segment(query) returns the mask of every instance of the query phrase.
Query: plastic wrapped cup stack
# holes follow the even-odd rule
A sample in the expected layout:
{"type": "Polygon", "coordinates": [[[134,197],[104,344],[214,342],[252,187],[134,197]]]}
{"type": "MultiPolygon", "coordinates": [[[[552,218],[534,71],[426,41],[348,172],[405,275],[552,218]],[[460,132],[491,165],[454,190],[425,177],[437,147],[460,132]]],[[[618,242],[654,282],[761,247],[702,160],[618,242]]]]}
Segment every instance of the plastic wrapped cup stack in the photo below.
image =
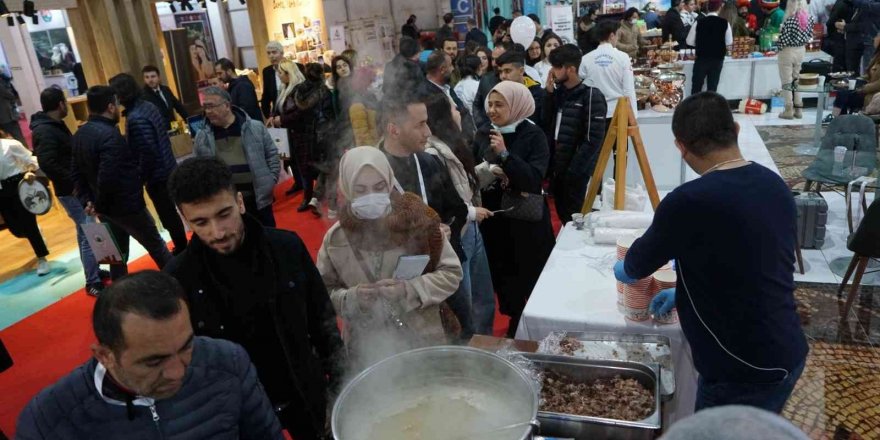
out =
{"type": "MultiPolygon", "coordinates": [[[[662,269],[656,272],[653,276],[653,288],[655,291],[654,296],[661,291],[670,288],[675,288],[677,279],[676,273],[670,268],[668,269],[662,269]]],[[[664,315],[657,315],[653,317],[654,321],[659,324],[673,324],[678,322],[677,310],[674,307],[670,312],[664,315]]]]}

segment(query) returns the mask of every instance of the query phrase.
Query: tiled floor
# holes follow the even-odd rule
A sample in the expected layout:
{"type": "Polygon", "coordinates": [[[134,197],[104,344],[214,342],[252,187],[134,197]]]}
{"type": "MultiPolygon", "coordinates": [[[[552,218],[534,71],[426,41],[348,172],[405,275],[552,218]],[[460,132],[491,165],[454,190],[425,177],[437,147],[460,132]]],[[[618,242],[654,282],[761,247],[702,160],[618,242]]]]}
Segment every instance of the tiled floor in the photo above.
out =
{"type": "MultiPolygon", "coordinates": [[[[803,324],[811,349],[804,372],[784,411],[784,416],[814,439],[880,439],[880,334],[880,287],[863,285],[851,311],[845,316],[842,310],[848,287],[841,298],[836,294],[840,277],[831,272],[829,265],[833,259],[852,255],[844,248],[848,229],[844,221],[845,204],[841,195],[827,192],[824,196],[829,205],[829,222],[828,239],[822,250],[804,250],[807,275],[796,275],[797,286],[796,297],[803,324]]],[[[812,126],[784,124],[772,116],[752,116],[760,134],[782,175],[792,188],[801,188],[803,182],[799,172],[812,161],[812,157],[799,155],[792,146],[812,139],[812,126]]],[[[867,284],[880,284],[880,276],[866,277],[867,284]]],[[[806,114],[803,121],[814,120],[806,114]]]]}

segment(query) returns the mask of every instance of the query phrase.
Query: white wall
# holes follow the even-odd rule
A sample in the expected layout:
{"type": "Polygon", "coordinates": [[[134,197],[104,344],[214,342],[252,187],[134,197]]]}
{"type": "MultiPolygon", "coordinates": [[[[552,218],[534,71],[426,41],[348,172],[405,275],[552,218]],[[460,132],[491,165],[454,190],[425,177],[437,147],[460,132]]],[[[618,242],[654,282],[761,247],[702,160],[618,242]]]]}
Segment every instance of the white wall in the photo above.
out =
{"type": "Polygon", "coordinates": [[[414,13],[417,17],[416,25],[421,29],[430,30],[439,28],[442,15],[450,10],[450,0],[323,0],[325,20],[329,25],[346,23],[346,2],[348,7],[348,20],[354,20],[381,17],[394,17],[395,31],[399,36],[400,29],[410,15],[414,13]]]}
{"type": "Polygon", "coordinates": [[[229,14],[229,18],[232,28],[229,34],[240,52],[243,66],[254,67],[258,64],[253,41],[253,36],[246,4],[242,5],[240,1],[236,0],[232,0],[227,2],[229,14]]]}

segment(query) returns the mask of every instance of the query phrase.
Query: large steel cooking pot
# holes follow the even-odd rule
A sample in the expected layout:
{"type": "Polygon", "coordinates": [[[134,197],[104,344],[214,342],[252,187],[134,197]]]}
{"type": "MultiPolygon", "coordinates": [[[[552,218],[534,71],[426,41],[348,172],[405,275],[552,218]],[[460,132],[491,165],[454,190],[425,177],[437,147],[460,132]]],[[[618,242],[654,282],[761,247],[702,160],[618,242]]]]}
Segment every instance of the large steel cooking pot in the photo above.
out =
{"type": "Polygon", "coordinates": [[[426,401],[436,404],[438,400],[458,398],[465,395],[483,415],[473,420],[471,407],[466,413],[466,417],[452,415],[449,420],[443,420],[443,438],[477,438],[499,440],[520,440],[532,438],[533,430],[537,425],[538,395],[534,384],[522,370],[510,362],[492,353],[473,348],[453,346],[440,346],[413,350],[390,357],[369,367],[344,387],[333,408],[331,425],[334,438],[338,440],[356,440],[378,438],[373,429],[386,433],[390,422],[402,435],[398,438],[428,438],[418,434],[420,429],[430,430],[428,419],[437,418],[437,409],[428,414],[409,414],[413,417],[401,416],[401,409],[417,407],[426,401]]]}

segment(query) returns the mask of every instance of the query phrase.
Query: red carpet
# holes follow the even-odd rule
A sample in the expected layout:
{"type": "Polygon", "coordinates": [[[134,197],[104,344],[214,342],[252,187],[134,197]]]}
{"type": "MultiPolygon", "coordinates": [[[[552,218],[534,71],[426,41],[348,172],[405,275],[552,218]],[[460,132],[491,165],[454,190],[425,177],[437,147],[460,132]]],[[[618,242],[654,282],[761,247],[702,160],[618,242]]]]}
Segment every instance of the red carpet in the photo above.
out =
{"type": "MultiPolygon", "coordinates": [[[[94,300],[81,290],[0,332],[0,336],[13,357],[15,366],[0,375],[0,429],[10,437],[14,435],[18,414],[36,393],[66,374],[91,356],[90,347],[94,340],[90,319],[94,300]]],[[[301,236],[314,259],[320,247],[324,234],[332,223],[326,219],[318,219],[309,213],[296,213],[295,209],[301,203],[302,197],[301,193],[293,197],[285,196],[284,191],[289,188],[290,183],[283,183],[276,188],[275,216],[279,227],[297,232],[301,236]]],[[[131,272],[157,268],[151,259],[146,256],[131,262],[129,266],[131,272]]],[[[494,333],[499,336],[506,332],[509,319],[502,315],[496,315],[494,333]]],[[[550,201],[555,232],[559,230],[559,223],[550,201]]]]}

